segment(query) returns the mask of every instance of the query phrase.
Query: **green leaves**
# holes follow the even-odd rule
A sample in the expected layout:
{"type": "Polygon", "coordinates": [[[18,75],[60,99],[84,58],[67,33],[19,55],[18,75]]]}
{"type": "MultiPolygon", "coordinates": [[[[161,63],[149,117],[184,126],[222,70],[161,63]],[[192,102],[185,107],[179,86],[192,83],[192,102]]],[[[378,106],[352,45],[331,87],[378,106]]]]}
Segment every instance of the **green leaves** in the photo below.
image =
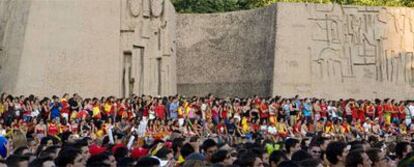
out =
{"type": "Polygon", "coordinates": [[[171,0],[175,7],[178,13],[205,13],[226,12],[230,11],[251,9],[255,8],[262,7],[278,2],[296,2],[319,3],[336,3],[346,5],[355,5],[378,6],[399,6],[414,7],[414,0],[171,0]]]}
{"type": "Polygon", "coordinates": [[[205,13],[224,12],[238,10],[244,9],[245,8],[241,8],[239,4],[239,0],[172,0],[172,2],[176,8],[177,12],[184,13],[205,13]]]}

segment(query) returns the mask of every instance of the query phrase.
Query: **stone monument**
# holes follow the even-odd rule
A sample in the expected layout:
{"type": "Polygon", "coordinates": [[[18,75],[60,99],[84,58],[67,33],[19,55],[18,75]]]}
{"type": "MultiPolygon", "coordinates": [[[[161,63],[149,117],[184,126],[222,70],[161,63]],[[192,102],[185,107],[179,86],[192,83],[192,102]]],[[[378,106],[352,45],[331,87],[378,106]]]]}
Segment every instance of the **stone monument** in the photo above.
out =
{"type": "Polygon", "coordinates": [[[59,95],[76,92],[86,96],[127,96],[131,94],[167,95],[182,94],[190,96],[211,93],[221,96],[272,96],[279,95],[290,97],[297,94],[309,97],[322,97],[330,99],[347,98],[384,98],[409,99],[414,92],[414,10],[410,8],[346,6],[331,4],[277,3],[265,8],[224,13],[204,14],[177,14],[169,0],[28,0],[24,1],[2,0],[0,4],[0,87],[1,91],[16,95],[25,94],[36,94],[42,96],[59,95]]]}
{"type": "Polygon", "coordinates": [[[31,0],[23,1],[5,0],[0,2],[0,87],[2,91],[16,95],[25,94],[32,94],[48,96],[55,94],[61,96],[64,92],[72,93],[77,92],[84,96],[127,96],[132,93],[139,94],[162,95],[171,95],[176,94],[175,45],[175,11],[171,3],[167,0],[67,0],[63,1],[49,0],[31,0]]]}
{"type": "Polygon", "coordinates": [[[179,15],[177,28],[178,34],[177,52],[178,56],[178,92],[189,95],[194,94],[202,95],[209,93],[224,95],[281,95],[285,97],[292,97],[297,94],[309,97],[322,97],[330,99],[335,99],[352,97],[357,98],[389,98],[406,99],[413,98],[414,88],[414,10],[407,8],[382,7],[346,6],[330,4],[278,3],[263,9],[217,14],[191,14],[179,15]],[[235,86],[255,81],[259,86],[250,85],[240,89],[235,86]],[[240,62],[249,58],[251,65],[241,66],[240,62]],[[266,80],[272,84],[257,83],[266,80]],[[224,91],[229,89],[237,89],[237,91],[224,91]],[[215,57],[212,59],[205,59],[205,57],[215,57]],[[198,63],[198,58],[204,61],[198,63]],[[187,39],[191,36],[196,38],[187,39]],[[248,76],[253,76],[244,80],[248,76]]]}

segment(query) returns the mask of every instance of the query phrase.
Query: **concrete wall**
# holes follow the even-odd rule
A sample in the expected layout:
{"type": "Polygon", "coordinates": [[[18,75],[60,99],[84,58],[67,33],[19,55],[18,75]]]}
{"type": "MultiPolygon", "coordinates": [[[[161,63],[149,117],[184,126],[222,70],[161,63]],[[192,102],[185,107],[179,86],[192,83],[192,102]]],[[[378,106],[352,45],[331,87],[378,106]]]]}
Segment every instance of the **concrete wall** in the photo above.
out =
{"type": "Polygon", "coordinates": [[[216,14],[196,15],[180,15],[178,21],[178,92],[187,95],[203,95],[209,92],[220,95],[279,95],[290,97],[297,94],[309,97],[322,97],[332,99],[352,97],[357,98],[384,98],[388,97],[400,99],[412,98],[414,91],[414,10],[407,8],[349,6],[296,3],[279,3],[268,8],[246,11],[216,14]]]}
{"type": "Polygon", "coordinates": [[[1,82],[3,91],[14,94],[29,94],[48,95],[55,94],[60,95],[66,92],[79,92],[86,96],[119,95],[119,91],[116,78],[118,74],[117,67],[119,66],[118,61],[119,44],[120,2],[108,0],[100,1],[86,1],[80,0],[62,1],[46,0],[44,1],[28,1],[28,8],[17,7],[6,30],[5,47],[5,55],[6,59],[2,64],[1,82]],[[23,21],[23,17],[26,22],[15,24],[23,21]],[[13,30],[18,27],[21,31],[13,30]],[[14,48],[17,43],[18,48],[14,48]]]}
{"type": "Polygon", "coordinates": [[[159,0],[66,0],[62,1],[50,0],[38,0],[18,1],[6,0],[0,2],[0,59],[1,63],[0,84],[1,91],[18,95],[25,94],[50,95],[54,94],[61,95],[66,92],[72,93],[77,92],[84,96],[104,96],[113,95],[120,96],[132,93],[142,93],[154,95],[168,95],[176,93],[175,72],[175,10],[169,1],[159,0]],[[141,54],[145,63],[135,62],[141,54]],[[142,71],[145,75],[136,73],[136,69],[146,69],[142,71]],[[125,60],[125,54],[132,56],[129,60],[125,60]],[[132,48],[145,49],[142,53],[132,48]]]}
{"type": "Polygon", "coordinates": [[[414,91],[414,9],[396,8],[349,6],[290,3],[280,3],[264,8],[254,10],[212,14],[184,14],[177,17],[171,3],[166,0],[69,0],[65,1],[47,0],[30,0],[26,1],[4,0],[0,2],[0,90],[15,94],[31,94],[46,95],[78,92],[85,96],[127,95],[130,93],[158,95],[171,95],[177,93],[188,95],[204,95],[210,92],[220,96],[278,95],[287,96],[297,95],[323,97],[333,99],[344,97],[365,98],[380,98],[389,97],[401,99],[410,98],[414,91]]]}
{"type": "Polygon", "coordinates": [[[177,24],[177,75],[178,93],[185,95],[204,95],[211,93],[221,96],[232,96],[271,95],[271,90],[273,71],[273,64],[275,43],[276,6],[274,5],[267,8],[245,11],[211,14],[179,14],[177,24]]]}
{"type": "Polygon", "coordinates": [[[273,94],[279,94],[285,96],[291,96],[298,94],[305,96],[313,96],[337,99],[343,97],[366,98],[382,98],[389,97],[401,99],[413,98],[414,88],[414,57],[413,53],[414,47],[414,10],[406,8],[396,8],[326,5],[291,3],[279,3],[277,16],[276,55],[273,88],[273,94]]]}
{"type": "Polygon", "coordinates": [[[0,86],[2,91],[6,90],[11,93],[16,87],[16,83],[18,79],[20,63],[22,58],[22,54],[24,46],[26,27],[28,20],[31,2],[29,1],[23,1],[5,0],[0,2],[0,86]]]}
{"type": "Polygon", "coordinates": [[[121,0],[122,4],[121,9],[121,42],[120,55],[123,55],[120,60],[122,68],[126,70],[120,74],[119,84],[122,85],[121,92],[126,95],[130,93],[157,95],[173,95],[177,93],[176,80],[176,50],[175,46],[176,22],[176,16],[174,7],[168,0],[121,0]]]}

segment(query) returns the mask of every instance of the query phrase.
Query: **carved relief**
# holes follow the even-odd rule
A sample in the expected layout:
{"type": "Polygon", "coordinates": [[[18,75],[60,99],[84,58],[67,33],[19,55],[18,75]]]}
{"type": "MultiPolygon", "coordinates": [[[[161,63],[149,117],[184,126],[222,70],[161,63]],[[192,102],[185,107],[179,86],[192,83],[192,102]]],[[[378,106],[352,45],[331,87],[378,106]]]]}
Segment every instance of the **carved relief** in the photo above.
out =
{"type": "Polygon", "coordinates": [[[146,18],[150,17],[150,1],[152,0],[142,0],[143,11],[143,15],[145,19],[146,18]]]}
{"type": "Polygon", "coordinates": [[[413,20],[407,16],[411,15],[409,10],[390,10],[386,8],[346,7],[341,7],[337,6],[336,8],[328,8],[324,10],[317,8],[308,8],[312,30],[311,38],[313,42],[309,48],[312,62],[312,76],[323,79],[335,79],[339,75],[342,83],[350,78],[363,78],[381,82],[385,81],[393,83],[410,83],[413,87],[414,75],[414,71],[412,67],[412,63],[413,56],[412,52],[406,52],[407,49],[411,51],[414,49],[414,34],[412,30],[413,20]]]}
{"type": "MultiPolygon", "coordinates": [[[[123,84],[123,93],[126,95],[133,91],[134,93],[145,94],[160,95],[174,93],[169,91],[176,90],[169,88],[175,84],[168,84],[163,82],[171,81],[171,76],[167,75],[164,71],[165,66],[169,65],[173,66],[169,60],[163,57],[165,50],[172,50],[170,49],[166,49],[165,46],[172,46],[174,39],[169,39],[168,33],[175,32],[175,28],[167,25],[168,18],[172,17],[175,13],[168,10],[166,14],[169,17],[161,17],[167,11],[164,11],[164,0],[126,0],[124,1],[128,7],[132,16],[122,17],[121,24],[125,22],[130,22],[134,24],[134,26],[130,27],[130,31],[121,31],[123,40],[121,51],[131,53],[131,61],[126,61],[129,62],[128,66],[124,64],[122,71],[126,71],[122,76],[130,75],[134,75],[130,78],[134,78],[134,82],[127,82],[126,77],[122,78],[123,84]],[[129,69],[124,69],[129,66],[133,68],[132,73],[127,73],[129,69]],[[132,84],[129,87],[128,84],[132,84]]],[[[125,62],[125,58],[126,57],[121,58],[125,62]]],[[[171,55],[174,54],[167,52],[171,55]]]]}
{"type": "Polygon", "coordinates": [[[152,16],[156,17],[160,17],[162,15],[164,4],[164,0],[151,0],[151,12],[152,16]]]}
{"type": "Polygon", "coordinates": [[[128,0],[128,3],[127,1],[129,8],[130,13],[133,17],[137,17],[141,14],[142,10],[142,0],[128,0]]]}

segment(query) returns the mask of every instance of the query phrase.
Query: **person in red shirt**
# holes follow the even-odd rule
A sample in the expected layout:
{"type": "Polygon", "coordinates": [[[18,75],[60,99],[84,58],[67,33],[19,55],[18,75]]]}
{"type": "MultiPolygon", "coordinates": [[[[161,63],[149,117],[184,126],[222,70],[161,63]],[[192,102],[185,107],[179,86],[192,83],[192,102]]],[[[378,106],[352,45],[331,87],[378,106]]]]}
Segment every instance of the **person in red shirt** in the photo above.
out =
{"type": "Polygon", "coordinates": [[[385,124],[389,124],[387,125],[391,124],[391,119],[392,121],[391,117],[392,119],[391,115],[393,107],[392,108],[391,102],[390,104],[388,100],[390,99],[385,99],[383,107],[384,109],[384,118],[385,124]]]}
{"type": "Polygon", "coordinates": [[[364,105],[363,105],[359,107],[358,108],[357,113],[358,111],[358,119],[359,119],[361,123],[365,121],[365,114],[364,105]]]}
{"type": "Polygon", "coordinates": [[[216,128],[217,128],[217,134],[222,135],[228,134],[227,133],[227,128],[223,119],[222,119],[219,124],[218,124],[216,128]]]}
{"type": "Polygon", "coordinates": [[[399,120],[399,107],[393,99],[391,102],[391,119],[392,123],[397,123],[398,125],[400,121],[399,120]]]}
{"type": "Polygon", "coordinates": [[[365,108],[366,115],[371,119],[369,120],[374,120],[375,114],[375,108],[373,104],[369,101],[368,101],[365,108]]]}
{"type": "Polygon", "coordinates": [[[352,120],[355,121],[358,119],[358,111],[359,109],[353,101],[351,104],[352,118],[352,120]]]}
{"type": "Polygon", "coordinates": [[[375,116],[377,116],[379,120],[379,123],[380,125],[383,124],[384,120],[384,111],[383,106],[380,100],[376,99],[376,105],[375,112],[375,116]]]}
{"type": "Polygon", "coordinates": [[[260,106],[259,112],[261,123],[265,122],[266,121],[267,123],[269,116],[269,109],[268,102],[264,101],[263,101],[260,106]]]}
{"type": "Polygon", "coordinates": [[[126,118],[128,116],[126,112],[127,107],[126,107],[125,103],[126,105],[125,101],[127,100],[123,99],[122,100],[118,100],[117,103],[118,103],[117,107],[116,111],[117,109],[117,116],[119,119],[126,118]]]}
{"type": "Polygon", "coordinates": [[[256,122],[251,124],[251,129],[253,133],[255,133],[259,131],[260,129],[260,120],[256,120],[256,122]]]}
{"type": "Polygon", "coordinates": [[[405,104],[405,103],[401,101],[398,107],[399,117],[400,122],[402,122],[406,119],[405,104]]]}
{"type": "Polygon", "coordinates": [[[155,113],[156,117],[160,119],[161,120],[165,120],[165,114],[166,116],[165,111],[165,106],[163,105],[161,100],[159,100],[157,106],[155,108],[155,113]]]}
{"type": "Polygon", "coordinates": [[[225,122],[227,122],[228,114],[228,108],[226,103],[225,107],[221,108],[223,109],[219,111],[222,111],[220,112],[220,116],[221,120],[225,120],[225,122]]]}
{"type": "Polygon", "coordinates": [[[55,136],[59,134],[59,129],[57,123],[56,125],[56,120],[52,120],[47,126],[47,134],[50,136],[55,136]]]}
{"type": "Polygon", "coordinates": [[[323,101],[322,99],[320,106],[321,111],[320,112],[321,118],[324,118],[324,120],[327,120],[328,115],[327,108],[327,104],[324,99],[323,101]]]}
{"type": "Polygon", "coordinates": [[[83,119],[81,120],[88,118],[89,116],[89,114],[87,110],[83,109],[79,112],[78,111],[77,118],[79,119],[83,119]]]}
{"type": "Polygon", "coordinates": [[[70,129],[69,129],[72,133],[73,134],[78,134],[79,130],[79,126],[78,123],[74,122],[76,121],[71,120],[70,127],[70,129]]]}
{"type": "Polygon", "coordinates": [[[303,121],[299,120],[293,125],[292,132],[295,134],[300,134],[301,132],[301,128],[302,122],[303,121]]]}
{"type": "Polygon", "coordinates": [[[62,98],[61,100],[62,108],[60,112],[61,112],[62,119],[63,118],[67,118],[65,119],[69,120],[70,110],[70,106],[67,99],[69,98],[69,94],[65,93],[62,98]]]}

